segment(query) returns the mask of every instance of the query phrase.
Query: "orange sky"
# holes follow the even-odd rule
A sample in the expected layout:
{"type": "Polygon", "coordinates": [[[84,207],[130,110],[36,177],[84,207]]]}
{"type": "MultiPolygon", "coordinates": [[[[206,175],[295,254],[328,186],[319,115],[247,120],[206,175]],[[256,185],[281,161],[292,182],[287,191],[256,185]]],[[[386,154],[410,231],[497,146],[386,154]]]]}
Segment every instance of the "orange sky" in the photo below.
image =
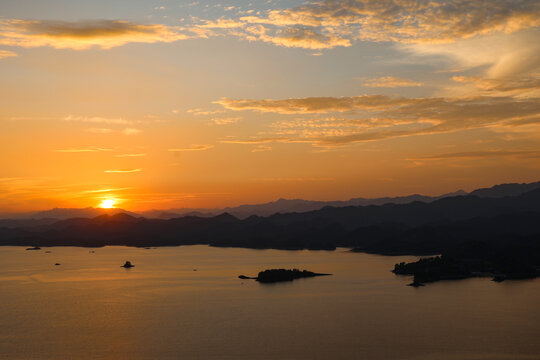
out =
{"type": "Polygon", "coordinates": [[[507,182],[527,182],[540,180],[540,3],[536,1],[489,0],[430,2],[421,1],[399,2],[390,9],[386,1],[270,1],[263,4],[203,2],[148,1],[140,3],[125,1],[70,2],[69,8],[61,0],[43,1],[0,2],[0,209],[0,213],[41,210],[49,208],[97,206],[104,199],[117,199],[117,206],[136,211],[155,208],[216,207],[271,201],[281,197],[326,200],[401,195],[415,193],[431,195],[507,182]]]}

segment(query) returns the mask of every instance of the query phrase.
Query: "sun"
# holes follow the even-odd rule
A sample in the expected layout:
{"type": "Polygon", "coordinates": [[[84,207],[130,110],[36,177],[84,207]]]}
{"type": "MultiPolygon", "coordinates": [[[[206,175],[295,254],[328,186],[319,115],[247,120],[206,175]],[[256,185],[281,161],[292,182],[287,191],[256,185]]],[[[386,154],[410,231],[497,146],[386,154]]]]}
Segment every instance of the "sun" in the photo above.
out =
{"type": "Polygon", "coordinates": [[[103,199],[99,206],[100,207],[105,209],[109,209],[114,207],[116,201],[113,199],[105,199],[104,201],[103,199]]]}

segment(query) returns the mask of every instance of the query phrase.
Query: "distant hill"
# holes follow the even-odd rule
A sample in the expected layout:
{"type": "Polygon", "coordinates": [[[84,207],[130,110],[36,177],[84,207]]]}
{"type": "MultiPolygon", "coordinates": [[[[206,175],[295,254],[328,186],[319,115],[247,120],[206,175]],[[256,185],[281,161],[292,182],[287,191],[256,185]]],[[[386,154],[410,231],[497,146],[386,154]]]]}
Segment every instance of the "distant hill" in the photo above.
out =
{"type": "Polygon", "coordinates": [[[496,185],[490,188],[483,188],[472,191],[470,195],[481,197],[486,197],[497,198],[511,196],[517,196],[530,191],[540,188],[540,182],[536,182],[532,183],[516,183],[504,184],[496,185]]]}
{"type": "Polygon", "coordinates": [[[533,182],[535,183],[511,184],[496,185],[490,188],[482,188],[469,193],[462,190],[437,196],[428,196],[416,194],[406,196],[373,198],[353,198],[343,201],[315,201],[299,199],[285,199],[281,198],[276,201],[259,204],[249,204],[232,207],[228,207],[217,209],[191,208],[185,208],[162,210],[153,210],[141,213],[144,217],[155,218],[168,219],[181,216],[200,216],[202,217],[213,216],[223,213],[228,213],[240,219],[245,219],[252,215],[263,216],[269,216],[277,213],[306,212],[322,209],[327,206],[335,207],[358,206],[380,205],[389,204],[405,204],[415,202],[415,201],[429,203],[443,198],[467,195],[471,195],[488,198],[510,196],[516,196],[535,189],[540,188],[540,182],[533,182]]]}
{"type": "Polygon", "coordinates": [[[113,208],[109,209],[88,207],[86,208],[54,208],[49,210],[21,215],[14,219],[10,218],[0,219],[0,227],[14,228],[46,225],[51,224],[60,220],[64,220],[74,218],[93,218],[102,215],[113,215],[121,213],[136,217],[141,217],[141,215],[119,208],[113,208]]]}
{"type": "Polygon", "coordinates": [[[52,218],[41,218],[37,219],[31,218],[24,218],[22,219],[0,219],[0,228],[17,228],[28,227],[48,225],[52,224],[58,221],[60,219],[52,218]]]}
{"type": "MultiPolygon", "coordinates": [[[[85,208],[59,208],[28,214],[24,216],[19,215],[16,220],[8,219],[0,219],[0,227],[20,227],[31,226],[33,219],[39,220],[43,224],[58,220],[73,218],[90,218],[105,214],[112,215],[119,213],[124,213],[136,217],[143,217],[155,219],[170,219],[184,216],[211,217],[221,214],[227,213],[241,219],[245,219],[253,215],[265,217],[280,213],[305,213],[322,209],[326,207],[337,207],[383,205],[390,204],[407,204],[415,202],[430,203],[441,199],[467,195],[468,193],[462,190],[437,196],[428,196],[416,194],[406,196],[374,198],[354,198],[344,201],[315,201],[299,199],[281,199],[271,202],[259,204],[249,204],[232,207],[210,209],[198,208],[188,208],[157,210],[152,210],[136,213],[117,208],[107,209],[89,207],[85,208]]],[[[508,196],[516,196],[532,190],[540,188],[540,182],[517,184],[519,183],[496,185],[490,188],[484,188],[475,190],[468,194],[482,198],[498,198],[508,196]]]]}
{"type": "Polygon", "coordinates": [[[466,191],[460,190],[456,192],[433,197],[416,194],[407,196],[395,197],[371,198],[354,198],[344,201],[315,201],[299,199],[285,199],[281,198],[276,201],[259,204],[248,204],[235,207],[229,207],[217,209],[200,209],[186,208],[163,210],[153,210],[140,213],[145,217],[154,218],[168,219],[181,216],[199,216],[203,217],[214,216],[223,213],[228,213],[238,218],[243,219],[253,215],[262,216],[269,216],[278,213],[303,212],[318,210],[326,206],[340,207],[351,206],[381,205],[389,203],[402,204],[409,203],[415,201],[429,202],[437,200],[441,198],[462,195],[466,195],[466,191]]]}
{"type": "Polygon", "coordinates": [[[78,217],[83,217],[87,218],[94,217],[106,214],[111,215],[122,213],[130,215],[136,217],[141,217],[141,215],[119,208],[112,208],[108,209],[102,208],[86,207],[88,208],[55,208],[50,210],[34,213],[31,217],[36,219],[49,218],[62,219],[66,219],[78,217]]]}
{"type": "Polygon", "coordinates": [[[106,214],[91,218],[72,218],[52,223],[13,229],[0,229],[0,245],[82,245],[86,246],[119,245],[145,246],[203,244],[257,248],[302,249],[331,249],[337,246],[355,246],[375,251],[407,253],[435,251],[441,250],[450,243],[476,238],[485,238],[486,234],[495,239],[540,234],[540,188],[514,197],[482,198],[470,195],[443,198],[429,203],[417,201],[405,204],[334,207],[327,206],[319,210],[279,214],[263,217],[254,215],[242,220],[227,213],[212,217],[188,216],[170,219],[150,219],[132,216],[122,212],[112,215],[106,214]],[[522,223],[515,221],[516,227],[509,226],[501,227],[506,218],[519,218],[518,214],[526,214],[522,223]],[[487,231],[491,228],[498,231],[487,231]]]}

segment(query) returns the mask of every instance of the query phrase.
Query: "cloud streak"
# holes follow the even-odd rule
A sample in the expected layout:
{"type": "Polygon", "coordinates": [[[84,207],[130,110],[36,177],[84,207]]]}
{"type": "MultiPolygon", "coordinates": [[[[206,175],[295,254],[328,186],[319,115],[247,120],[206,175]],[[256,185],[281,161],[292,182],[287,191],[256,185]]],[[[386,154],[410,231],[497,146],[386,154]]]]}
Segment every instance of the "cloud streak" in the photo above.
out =
{"type": "Polygon", "coordinates": [[[11,57],[17,57],[18,55],[18,54],[12,51],[6,50],[0,50],[0,60],[3,59],[11,57]]]}
{"type": "Polygon", "coordinates": [[[208,150],[214,147],[213,145],[193,145],[193,146],[185,148],[176,148],[168,149],[169,152],[182,152],[201,151],[208,150]]]}
{"type": "Polygon", "coordinates": [[[238,111],[243,110],[254,110],[262,112],[270,112],[284,114],[297,114],[318,113],[341,112],[365,109],[374,109],[383,107],[394,106],[406,103],[409,100],[402,98],[392,98],[381,95],[366,95],[368,96],[346,97],[316,97],[276,100],[266,99],[262,100],[248,99],[233,99],[223,98],[214,102],[221,105],[226,109],[238,111]]]}
{"type": "Polygon", "coordinates": [[[224,118],[212,118],[212,122],[217,125],[226,125],[235,124],[242,120],[242,117],[228,117],[224,118]]]}
{"type": "Polygon", "coordinates": [[[236,32],[234,33],[239,36],[251,41],[260,41],[272,43],[279,46],[288,47],[293,47],[317,50],[328,49],[339,46],[347,47],[351,46],[351,41],[338,35],[329,34],[325,34],[313,29],[302,27],[290,27],[278,31],[272,32],[262,25],[255,26],[247,26],[244,33],[236,32]]]}
{"type": "Polygon", "coordinates": [[[122,130],[115,130],[108,128],[88,128],[90,129],[86,129],[86,131],[91,133],[98,134],[113,134],[117,133],[129,136],[138,134],[142,132],[142,130],[134,128],[126,128],[122,130]]]}
{"type": "Polygon", "coordinates": [[[85,193],[83,194],[90,193],[101,193],[114,192],[127,190],[134,189],[130,187],[126,187],[124,188],[110,188],[106,189],[90,190],[81,191],[81,193],[85,193]]]}
{"type": "Polygon", "coordinates": [[[476,159],[499,158],[503,158],[507,157],[512,158],[522,158],[527,159],[536,158],[540,158],[540,151],[535,150],[521,151],[490,150],[486,151],[477,151],[461,152],[447,153],[424,157],[410,158],[405,160],[418,161],[423,161],[434,160],[432,161],[451,159],[476,159]]]}
{"type": "Polygon", "coordinates": [[[272,149],[272,147],[271,146],[263,145],[259,145],[253,149],[252,150],[251,152],[255,153],[256,152],[262,152],[271,151],[272,149]]]}
{"type": "Polygon", "coordinates": [[[540,6],[537,0],[448,0],[444,1],[410,0],[328,0],[326,1],[311,1],[304,5],[286,9],[269,10],[256,15],[242,16],[235,18],[222,18],[215,21],[204,21],[200,28],[225,31],[248,40],[270,42],[281,46],[311,49],[330,49],[338,46],[349,47],[354,40],[365,41],[389,41],[401,43],[450,43],[455,41],[493,33],[509,33],[540,26],[540,6]]]}
{"type": "Polygon", "coordinates": [[[120,20],[91,20],[72,22],[65,21],[10,19],[0,20],[0,45],[16,46],[29,48],[47,46],[59,49],[85,50],[91,48],[109,49],[131,43],[169,43],[192,38],[207,38],[212,36],[231,35],[250,41],[260,41],[286,47],[320,50],[351,46],[356,41],[390,42],[408,44],[442,44],[492,34],[508,34],[540,26],[540,6],[537,0],[393,0],[328,0],[317,2],[311,1],[304,5],[290,8],[269,10],[246,16],[239,13],[236,17],[207,20],[194,19],[200,23],[183,27],[160,24],[141,24],[120,20]]]}
{"type": "Polygon", "coordinates": [[[148,155],[145,153],[127,153],[125,154],[118,154],[114,156],[116,157],[143,157],[148,155]]]}
{"type": "Polygon", "coordinates": [[[65,49],[84,50],[95,47],[103,49],[109,49],[131,43],[155,43],[160,42],[169,43],[190,38],[191,36],[181,32],[179,27],[170,27],[160,24],[147,25],[118,20],[91,20],[74,22],[43,20],[31,20],[12,19],[8,20],[0,20],[0,45],[15,46],[28,48],[49,46],[58,49],[65,49]]]}
{"type": "Polygon", "coordinates": [[[112,118],[96,117],[80,116],[68,115],[63,118],[64,121],[73,122],[93,123],[106,124],[127,125],[132,124],[132,121],[127,120],[122,118],[112,118]]]}
{"type": "Polygon", "coordinates": [[[68,153],[79,153],[98,152],[110,152],[114,150],[109,148],[91,147],[87,147],[89,148],[79,148],[61,149],[55,150],[55,152],[68,153]]]}
{"type": "Polygon", "coordinates": [[[133,135],[134,135],[138,134],[142,132],[142,130],[134,128],[126,128],[121,131],[122,133],[123,134],[128,136],[133,135]]]}
{"type": "Polygon", "coordinates": [[[142,170],[141,168],[137,168],[135,169],[118,169],[106,170],[103,172],[108,173],[132,173],[141,172],[142,170]]]}
{"type": "Polygon", "coordinates": [[[399,78],[391,76],[379,77],[381,78],[370,79],[363,83],[364,86],[371,87],[393,88],[402,87],[419,87],[423,85],[422,83],[407,79],[399,78]]]}
{"type": "Polygon", "coordinates": [[[506,78],[498,79],[473,76],[456,76],[452,77],[452,80],[460,84],[471,87],[474,90],[483,95],[507,96],[530,97],[540,97],[540,73],[535,76],[518,78],[506,78]]]}
{"type": "Polygon", "coordinates": [[[114,132],[114,130],[113,129],[105,128],[90,128],[85,131],[97,134],[109,134],[114,132]]]}
{"type": "Polygon", "coordinates": [[[469,129],[487,127],[499,130],[510,127],[516,127],[540,122],[540,102],[538,98],[526,98],[483,96],[456,98],[411,98],[365,95],[367,96],[334,98],[328,97],[321,97],[278,100],[236,100],[222,99],[219,103],[231,110],[250,110],[283,114],[323,114],[331,112],[346,112],[357,117],[353,119],[331,117],[326,119],[297,119],[290,121],[277,121],[272,126],[274,136],[243,139],[226,139],[222,143],[251,144],[263,144],[275,142],[308,142],[320,146],[338,146],[358,142],[373,141],[399,137],[445,133],[469,129]]]}

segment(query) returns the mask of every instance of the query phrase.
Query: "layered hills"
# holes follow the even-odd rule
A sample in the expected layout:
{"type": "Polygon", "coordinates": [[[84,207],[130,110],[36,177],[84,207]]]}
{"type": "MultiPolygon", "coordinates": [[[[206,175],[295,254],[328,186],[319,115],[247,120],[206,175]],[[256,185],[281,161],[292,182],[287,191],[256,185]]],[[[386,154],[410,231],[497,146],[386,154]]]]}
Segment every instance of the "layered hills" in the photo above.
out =
{"type": "Polygon", "coordinates": [[[0,226],[0,245],[39,246],[80,246],[95,247],[108,245],[145,246],[171,246],[200,244],[229,247],[332,250],[338,247],[348,247],[356,251],[393,255],[404,254],[426,255],[443,254],[442,260],[397,268],[396,273],[409,273],[414,269],[422,268],[421,279],[444,279],[444,271],[437,276],[432,275],[445,269],[452,269],[452,274],[469,274],[490,269],[517,277],[533,277],[538,275],[540,267],[540,188],[536,184],[503,185],[488,189],[480,189],[466,195],[450,196],[430,201],[414,201],[402,204],[388,203],[381,205],[351,206],[326,206],[321,209],[303,212],[278,213],[268,216],[252,215],[242,220],[226,212],[215,216],[185,216],[168,219],[154,219],[135,216],[122,211],[91,217],[79,217],[62,220],[29,220],[17,227],[0,226]]]}

